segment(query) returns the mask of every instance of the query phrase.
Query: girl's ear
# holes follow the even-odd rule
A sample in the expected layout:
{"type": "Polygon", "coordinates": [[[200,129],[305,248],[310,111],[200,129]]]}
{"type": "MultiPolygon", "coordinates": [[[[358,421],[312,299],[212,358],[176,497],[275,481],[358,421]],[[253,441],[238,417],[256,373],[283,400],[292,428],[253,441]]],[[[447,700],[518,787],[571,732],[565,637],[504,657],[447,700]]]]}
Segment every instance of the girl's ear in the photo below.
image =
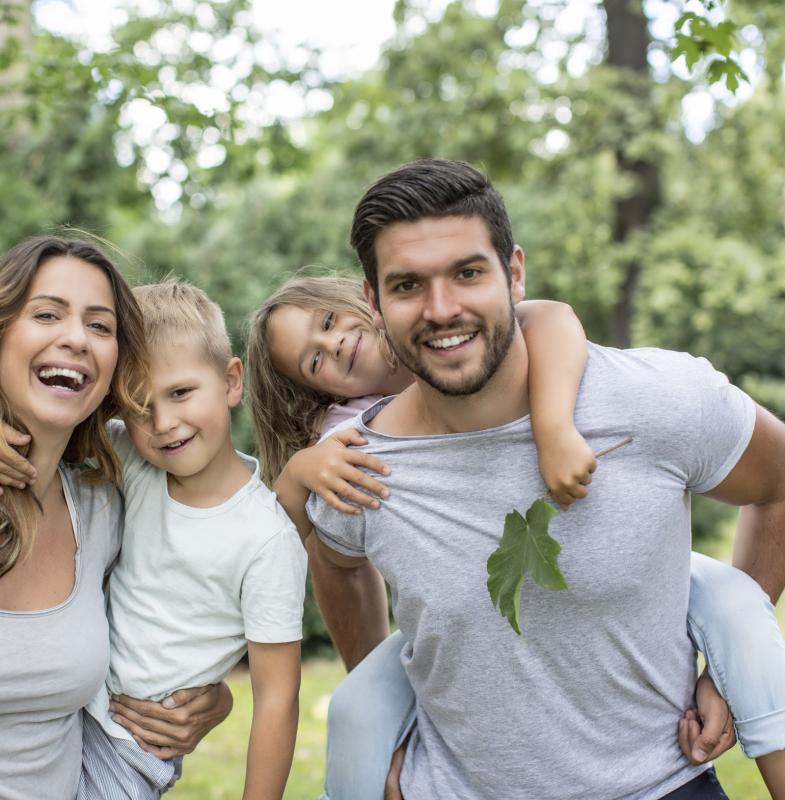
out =
{"type": "Polygon", "coordinates": [[[377,304],[376,295],[373,289],[367,280],[364,280],[363,285],[363,292],[372,312],[373,323],[377,329],[384,331],[385,329],[385,324],[377,304]]]}
{"type": "Polygon", "coordinates": [[[243,364],[239,357],[232,357],[228,363],[225,372],[225,377],[227,389],[227,400],[229,408],[234,408],[241,402],[243,393],[243,364]]]}

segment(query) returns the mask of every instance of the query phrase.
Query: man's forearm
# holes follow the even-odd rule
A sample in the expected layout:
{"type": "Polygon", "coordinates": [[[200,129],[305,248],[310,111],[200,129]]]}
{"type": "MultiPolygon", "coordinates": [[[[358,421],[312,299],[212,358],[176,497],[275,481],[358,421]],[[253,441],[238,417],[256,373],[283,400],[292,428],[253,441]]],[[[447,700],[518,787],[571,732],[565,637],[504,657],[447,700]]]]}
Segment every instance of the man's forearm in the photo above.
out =
{"type": "Polygon", "coordinates": [[[746,506],[741,509],[734,543],[733,564],[747,573],[757,581],[775,603],[785,587],[785,500],[780,502],[746,506]]]}
{"type": "Polygon", "coordinates": [[[336,566],[320,556],[315,532],[306,540],[310,563],[313,588],[317,603],[330,635],[347,669],[351,670],[375,647],[389,635],[387,595],[383,579],[370,562],[348,569],[336,566]]]}

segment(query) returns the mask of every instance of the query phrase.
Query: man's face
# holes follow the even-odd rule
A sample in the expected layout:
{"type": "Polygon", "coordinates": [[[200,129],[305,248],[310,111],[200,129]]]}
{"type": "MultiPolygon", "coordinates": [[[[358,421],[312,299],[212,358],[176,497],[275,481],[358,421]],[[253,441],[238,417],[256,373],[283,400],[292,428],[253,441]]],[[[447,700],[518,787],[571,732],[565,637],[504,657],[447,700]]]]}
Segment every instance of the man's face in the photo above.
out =
{"type": "Polygon", "coordinates": [[[401,362],[413,373],[442,394],[455,396],[473,394],[483,388],[495,373],[507,354],[515,331],[513,303],[523,298],[523,252],[516,247],[511,262],[512,282],[508,285],[504,269],[492,244],[486,224],[480,217],[447,217],[395,223],[384,229],[377,237],[375,244],[379,284],[378,298],[366,284],[366,292],[376,313],[377,324],[384,327],[401,362]]]}

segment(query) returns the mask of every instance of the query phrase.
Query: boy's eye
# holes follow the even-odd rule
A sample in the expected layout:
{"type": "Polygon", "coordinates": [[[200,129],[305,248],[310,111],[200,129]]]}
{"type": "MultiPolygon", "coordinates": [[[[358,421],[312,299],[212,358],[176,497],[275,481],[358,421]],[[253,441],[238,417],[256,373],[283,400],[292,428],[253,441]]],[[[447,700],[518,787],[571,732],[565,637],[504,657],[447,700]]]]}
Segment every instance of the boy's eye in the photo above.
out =
{"type": "Polygon", "coordinates": [[[310,370],[313,375],[318,368],[321,358],[321,353],[317,351],[313,356],[310,363],[310,370]]]}
{"type": "Polygon", "coordinates": [[[323,330],[329,330],[334,323],[334,319],[335,315],[334,312],[328,312],[325,316],[323,322],[323,330]]]}

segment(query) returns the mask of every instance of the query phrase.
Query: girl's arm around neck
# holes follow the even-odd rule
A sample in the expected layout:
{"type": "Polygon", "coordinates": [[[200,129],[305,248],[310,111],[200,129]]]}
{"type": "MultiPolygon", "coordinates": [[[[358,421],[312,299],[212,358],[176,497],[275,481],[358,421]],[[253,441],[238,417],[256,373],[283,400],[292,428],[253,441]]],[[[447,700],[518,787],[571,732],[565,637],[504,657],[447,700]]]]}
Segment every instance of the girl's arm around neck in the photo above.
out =
{"type": "Polygon", "coordinates": [[[248,654],[253,696],[253,715],[247,755],[246,773],[243,800],[281,800],[292,764],[299,710],[298,698],[300,682],[300,641],[271,644],[248,642],[248,654]]]}
{"type": "Polygon", "coordinates": [[[558,503],[566,507],[576,499],[586,496],[588,483],[597,463],[591,450],[574,425],[573,418],[576,398],[587,357],[586,338],[581,324],[569,305],[551,301],[526,301],[516,305],[516,313],[526,341],[529,361],[528,389],[532,428],[538,451],[540,470],[550,493],[558,503]]]}
{"type": "Polygon", "coordinates": [[[345,513],[358,514],[360,505],[374,510],[380,506],[377,497],[386,498],[389,493],[385,486],[359,467],[363,467],[385,475],[390,472],[381,460],[350,446],[367,444],[366,439],[354,429],[343,429],[316,444],[299,451],[286,464],[273,487],[283,508],[295,524],[303,542],[309,534],[312,526],[304,508],[311,492],[317,494],[329,505],[345,513]]]}

